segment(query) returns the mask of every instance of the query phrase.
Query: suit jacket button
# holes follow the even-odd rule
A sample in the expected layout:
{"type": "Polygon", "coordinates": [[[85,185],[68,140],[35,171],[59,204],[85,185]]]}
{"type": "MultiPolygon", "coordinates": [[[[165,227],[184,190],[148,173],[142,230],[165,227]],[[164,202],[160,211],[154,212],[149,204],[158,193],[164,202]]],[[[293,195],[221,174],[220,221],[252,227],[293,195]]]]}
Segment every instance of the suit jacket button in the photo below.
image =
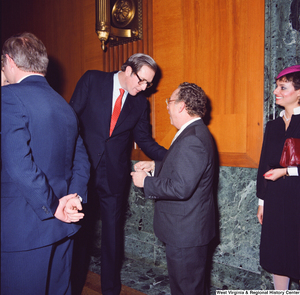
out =
{"type": "Polygon", "coordinates": [[[49,213],[48,209],[44,206],[42,208],[45,212],[47,215],[49,213]]]}

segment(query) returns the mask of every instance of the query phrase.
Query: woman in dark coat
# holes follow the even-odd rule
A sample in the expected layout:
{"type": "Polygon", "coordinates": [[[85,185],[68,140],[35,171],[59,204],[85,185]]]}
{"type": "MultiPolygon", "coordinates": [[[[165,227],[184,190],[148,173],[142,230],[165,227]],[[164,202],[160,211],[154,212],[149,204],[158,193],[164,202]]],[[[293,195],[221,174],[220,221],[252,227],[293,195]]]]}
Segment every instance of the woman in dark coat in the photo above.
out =
{"type": "Polygon", "coordinates": [[[257,195],[259,199],[259,203],[257,215],[259,221],[262,225],[260,252],[260,264],[267,271],[273,274],[274,286],[276,290],[287,290],[289,285],[290,278],[300,280],[300,166],[284,168],[279,164],[284,143],[287,138],[300,138],[300,64],[284,69],[276,78],[277,87],[274,91],[276,98],[276,104],[284,108],[279,117],[276,119],[267,123],[265,131],[260,161],[257,178],[257,195]]]}

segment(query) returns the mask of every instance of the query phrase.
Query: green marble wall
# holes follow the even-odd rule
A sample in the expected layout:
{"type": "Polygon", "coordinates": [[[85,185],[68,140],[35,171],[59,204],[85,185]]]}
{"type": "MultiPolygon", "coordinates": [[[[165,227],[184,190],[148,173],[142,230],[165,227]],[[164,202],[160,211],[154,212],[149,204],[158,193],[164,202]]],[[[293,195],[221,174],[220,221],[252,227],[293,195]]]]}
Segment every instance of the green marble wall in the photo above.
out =
{"type": "MultiPolygon", "coordinates": [[[[219,238],[220,242],[214,251],[213,260],[211,282],[213,286],[223,289],[258,289],[265,288],[269,280],[264,282],[265,278],[261,278],[261,269],[259,265],[258,257],[260,233],[260,225],[257,220],[256,216],[257,204],[257,199],[255,195],[256,183],[256,169],[228,167],[220,167],[219,180],[217,191],[217,199],[219,215],[219,238]]],[[[129,199],[129,206],[125,231],[125,246],[126,256],[135,259],[143,260],[147,264],[151,263],[157,266],[166,267],[165,254],[165,249],[163,244],[154,236],[152,224],[154,205],[153,201],[144,199],[142,190],[132,186],[129,199]]]]}

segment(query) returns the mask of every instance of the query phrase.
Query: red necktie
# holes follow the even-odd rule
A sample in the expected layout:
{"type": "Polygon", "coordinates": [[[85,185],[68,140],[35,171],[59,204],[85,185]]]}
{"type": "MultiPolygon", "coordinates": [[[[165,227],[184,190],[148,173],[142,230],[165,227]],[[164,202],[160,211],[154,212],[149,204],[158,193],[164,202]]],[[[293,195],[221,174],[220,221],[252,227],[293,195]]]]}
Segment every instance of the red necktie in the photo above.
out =
{"type": "Polygon", "coordinates": [[[125,91],[124,89],[120,88],[120,94],[117,99],[115,103],[115,104],[111,118],[110,129],[110,137],[112,133],[117,121],[121,111],[122,102],[122,98],[125,91]]]}

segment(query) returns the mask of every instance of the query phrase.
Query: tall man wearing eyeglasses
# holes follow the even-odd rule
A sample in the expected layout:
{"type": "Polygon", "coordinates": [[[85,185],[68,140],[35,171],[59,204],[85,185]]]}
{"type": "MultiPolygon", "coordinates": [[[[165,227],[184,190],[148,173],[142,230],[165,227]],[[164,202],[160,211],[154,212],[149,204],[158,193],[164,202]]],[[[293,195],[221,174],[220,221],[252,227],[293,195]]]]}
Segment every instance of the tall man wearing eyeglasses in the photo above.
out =
{"type": "Polygon", "coordinates": [[[139,53],[131,56],[121,67],[121,71],[109,73],[98,71],[87,71],[78,82],[70,103],[80,119],[81,133],[87,149],[92,166],[90,193],[89,200],[100,201],[100,212],[102,223],[101,250],[101,286],[103,295],[116,295],[120,293],[121,287],[120,273],[123,254],[123,224],[127,198],[129,190],[131,165],[130,156],[134,140],[147,156],[155,160],[162,160],[167,150],[153,140],[151,133],[151,128],[148,116],[148,101],[142,93],[146,88],[151,87],[157,68],[157,64],[150,56],[139,53]]]}

